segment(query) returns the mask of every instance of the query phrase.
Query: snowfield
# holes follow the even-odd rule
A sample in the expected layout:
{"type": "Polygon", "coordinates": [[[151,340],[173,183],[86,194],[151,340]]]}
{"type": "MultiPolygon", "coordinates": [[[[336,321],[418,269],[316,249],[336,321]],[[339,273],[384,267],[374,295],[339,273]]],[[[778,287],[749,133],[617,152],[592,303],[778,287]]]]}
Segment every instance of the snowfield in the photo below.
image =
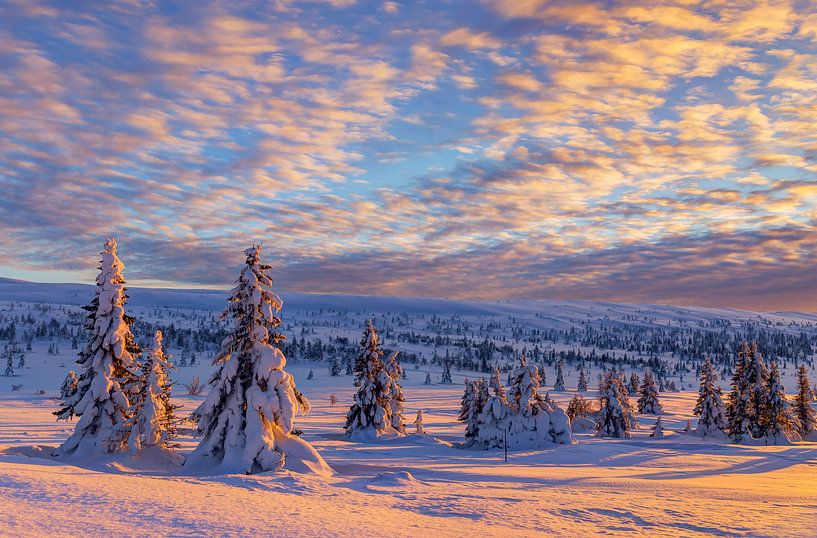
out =
{"type": "MultiPolygon", "coordinates": [[[[21,349],[29,344],[23,367],[15,359],[13,376],[0,376],[0,536],[78,535],[101,536],[165,535],[176,536],[550,536],[817,536],[817,442],[803,441],[784,446],[749,446],[702,440],[684,433],[697,396],[696,368],[704,357],[686,352],[694,346],[735,342],[731,334],[760,336],[780,354],[787,391],[792,395],[796,363],[807,364],[813,384],[817,315],[805,313],[759,313],[733,310],[583,302],[531,301],[476,303],[402,298],[284,295],[282,331],[291,343],[301,338],[297,356],[287,356],[286,370],[311,403],[311,413],[296,418],[294,425],[331,468],[330,472],[302,474],[294,471],[220,475],[182,468],[181,463],[198,442],[188,421],[179,425],[179,448],[173,456],[150,450],[138,457],[127,455],[56,459],[50,455],[73,432],[76,422],[56,422],[59,387],[76,359],[81,310],[93,294],[91,286],[34,284],[0,279],[0,340],[7,340],[11,324],[21,349]],[[577,392],[578,363],[567,357],[564,368],[566,391],[554,391],[556,356],[581,350],[591,390],[582,395],[593,401],[600,372],[612,364],[641,376],[647,359],[665,362],[665,376],[682,390],[659,392],[665,437],[653,440],[648,434],[657,417],[638,415],[640,425],[628,440],[599,439],[592,431],[574,430],[578,444],[508,452],[462,448],[465,425],[457,420],[465,379],[490,375],[451,367],[454,384],[440,384],[442,356],[464,361],[467,354],[480,352],[493,345],[491,365],[503,366],[502,382],[522,349],[543,351],[538,363],[546,378],[541,388],[563,408],[577,392]],[[412,358],[404,363],[405,423],[410,433],[417,410],[423,410],[426,435],[413,434],[367,442],[348,442],[342,429],[354,392],[352,375],[329,376],[332,350],[344,354],[343,339],[355,346],[369,317],[382,327],[383,344],[412,358]],[[332,343],[313,361],[308,344],[319,340],[332,343]],[[595,353],[615,353],[610,361],[595,353]],[[629,348],[602,347],[607,342],[629,348]],[[623,356],[637,361],[615,363],[623,356]]],[[[132,290],[127,312],[165,332],[174,364],[194,348],[197,364],[173,369],[173,402],[181,406],[176,416],[186,417],[205,399],[207,387],[200,396],[187,395],[184,386],[197,376],[205,383],[214,369],[210,362],[220,334],[208,333],[225,301],[222,291],[132,290]]],[[[721,388],[729,386],[721,371],[729,367],[728,359],[718,364],[721,388]]],[[[153,337],[144,324],[135,337],[143,342],[153,337]]]]}
{"type": "MultiPolygon", "coordinates": [[[[463,374],[454,373],[454,385],[423,385],[419,371],[411,370],[405,384],[407,418],[423,408],[427,435],[356,444],[343,439],[342,426],[352,395],[351,376],[330,377],[325,369],[303,364],[287,368],[314,406],[310,414],[297,422],[307,439],[336,471],[335,476],[323,477],[286,472],[256,475],[184,476],[174,462],[118,455],[105,461],[79,461],[71,465],[49,459],[48,452],[68,436],[74,423],[55,422],[51,414],[57,403],[48,396],[10,393],[4,379],[0,404],[0,499],[0,533],[7,536],[84,534],[89,535],[166,535],[361,536],[460,536],[471,532],[486,536],[595,535],[696,536],[700,535],[807,536],[817,535],[817,443],[797,443],[791,446],[755,447],[708,443],[677,432],[685,426],[694,402],[694,392],[662,393],[666,438],[657,441],[647,437],[654,417],[639,417],[642,424],[629,441],[598,439],[587,433],[578,434],[579,444],[526,452],[511,452],[506,464],[501,451],[468,450],[455,447],[462,439],[463,425],[455,420],[462,389],[463,374]],[[340,402],[330,406],[329,395],[335,393],[340,402]],[[305,380],[310,367],[316,378],[305,380]]],[[[204,397],[177,397],[185,415],[204,397]]],[[[190,452],[196,441],[186,432],[182,437],[182,454],[190,452]]],[[[567,392],[550,394],[564,407],[572,393],[569,381],[567,392]]]]}

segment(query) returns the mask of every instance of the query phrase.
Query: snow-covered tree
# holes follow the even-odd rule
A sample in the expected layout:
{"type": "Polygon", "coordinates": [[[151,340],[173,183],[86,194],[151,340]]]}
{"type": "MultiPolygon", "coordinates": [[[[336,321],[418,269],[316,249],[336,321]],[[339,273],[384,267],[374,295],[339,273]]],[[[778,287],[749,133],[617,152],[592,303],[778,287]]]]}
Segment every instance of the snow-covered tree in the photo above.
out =
{"type": "Polygon", "coordinates": [[[424,416],[422,410],[418,410],[414,423],[416,430],[417,435],[425,435],[424,424],[424,416]]]}
{"type": "Polygon", "coordinates": [[[723,438],[725,429],[727,425],[726,412],[722,397],[722,392],[718,384],[718,376],[711,359],[707,356],[700,371],[700,383],[699,394],[693,412],[699,418],[695,434],[703,438],[723,438]]]}
{"type": "Polygon", "coordinates": [[[747,368],[751,350],[745,341],[739,351],[731,383],[731,390],[727,406],[727,415],[729,436],[734,443],[741,443],[744,439],[751,438],[749,415],[749,402],[747,368]]]}
{"type": "Polygon", "coordinates": [[[484,379],[480,378],[473,380],[465,379],[465,387],[461,403],[461,408],[458,416],[458,420],[465,423],[465,442],[466,446],[472,446],[476,440],[479,428],[479,417],[489,397],[488,389],[484,379]]]}
{"type": "Polygon", "coordinates": [[[628,393],[622,378],[616,371],[612,370],[603,374],[599,389],[600,411],[597,426],[597,434],[602,437],[629,438],[631,426],[636,424],[629,401],[628,393]]]}
{"type": "Polygon", "coordinates": [[[486,449],[495,448],[504,446],[505,433],[508,426],[508,420],[511,410],[501,382],[499,367],[495,369],[488,387],[493,390],[493,395],[489,396],[479,416],[476,437],[477,442],[486,449]]]}
{"type": "Polygon", "coordinates": [[[371,361],[375,359],[380,363],[383,352],[379,346],[379,338],[371,319],[367,319],[365,330],[360,342],[360,352],[355,362],[354,370],[355,380],[354,386],[359,387],[362,379],[368,375],[368,369],[371,361]]]}
{"type": "Polygon", "coordinates": [[[630,376],[629,385],[629,391],[634,394],[639,391],[640,383],[639,377],[637,373],[633,371],[630,376]]]}
{"type": "Polygon", "coordinates": [[[554,384],[554,391],[565,391],[565,384],[563,368],[563,362],[560,360],[557,364],[556,380],[554,384]]]}
{"type": "Polygon", "coordinates": [[[767,401],[765,421],[765,431],[767,444],[785,444],[798,438],[796,422],[785,396],[785,390],[781,382],[780,373],[777,363],[772,361],[768,376],[767,401]]]}
{"type": "Polygon", "coordinates": [[[392,417],[394,408],[402,412],[402,402],[391,400],[397,395],[402,396],[401,390],[396,380],[391,377],[380,358],[382,354],[377,347],[378,335],[369,319],[361,342],[363,362],[357,364],[356,371],[360,386],[354,398],[354,403],[347,414],[345,428],[348,438],[368,439],[387,434],[402,434],[405,430],[402,416],[392,417]],[[395,424],[400,427],[395,429],[395,424]]]}
{"type": "Polygon", "coordinates": [[[312,447],[292,432],[295,413],[309,411],[309,402],[297,389],[291,375],[283,370],[287,361],[277,344],[285,338],[275,331],[282,321],[277,315],[283,305],[281,299],[271,291],[273,281],[269,274],[272,267],[261,261],[261,246],[254,246],[244,251],[246,261],[229,299],[229,305],[223,315],[234,323],[213,363],[218,368],[209,381],[210,393],[192,416],[198,423],[198,432],[202,439],[197,447],[184,463],[185,467],[216,467],[225,472],[257,473],[289,467],[321,473],[331,473],[329,467],[312,447]]]}
{"type": "Polygon", "coordinates": [[[659,415],[656,422],[652,428],[649,437],[658,439],[659,438],[663,438],[664,434],[663,429],[662,419],[659,415]]]}
{"type": "Polygon", "coordinates": [[[797,370],[797,392],[792,408],[794,416],[797,422],[798,432],[803,440],[817,440],[817,415],[811,404],[812,396],[812,390],[806,366],[802,363],[797,370]]]}
{"type": "Polygon", "coordinates": [[[405,433],[405,428],[403,414],[403,403],[405,400],[400,382],[402,377],[403,370],[398,360],[398,351],[392,352],[384,363],[384,369],[391,379],[391,391],[389,396],[391,425],[394,430],[401,433],[405,433]]]}
{"type": "Polygon", "coordinates": [[[442,371],[440,382],[442,384],[453,384],[450,368],[448,361],[444,363],[443,373],[442,371]]]}
{"type": "Polygon", "coordinates": [[[768,387],[768,378],[769,374],[762,356],[755,344],[750,350],[749,359],[746,370],[748,397],[748,417],[752,436],[757,439],[766,438],[768,423],[767,419],[770,394],[768,387]]]}
{"type": "Polygon", "coordinates": [[[640,395],[637,402],[638,408],[638,412],[644,414],[660,415],[663,411],[659,398],[654,376],[650,370],[645,372],[640,391],[640,395]]]}
{"type": "Polygon", "coordinates": [[[341,372],[341,365],[337,357],[334,357],[331,362],[330,369],[330,375],[333,376],[340,376],[341,372]]]}
{"type": "Polygon", "coordinates": [[[3,376],[7,377],[11,377],[15,375],[13,363],[13,359],[14,355],[11,350],[10,346],[6,346],[4,350],[4,354],[7,360],[3,376]]]}
{"type": "Polygon", "coordinates": [[[162,331],[156,331],[153,346],[141,367],[141,389],[133,400],[132,407],[133,417],[131,421],[130,447],[135,453],[152,446],[165,449],[177,447],[173,442],[176,433],[175,420],[175,410],[180,407],[171,403],[172,384],[166,372],[171,368],[162,348],[162,331]]]}
{"type": "Polygon", "coordinates": [[[423,384],[426,385],[431,385],[432,383],[430,372],[427,372],[427,374],[423,384]]]}
{"type": "Polygon", "coordinates": [[[71,370],[66,376],[60,388],[60,399],[64,402],[70,398],[76,393],[78,385],[78,379],[77,375],[75,371],[71,370]]]}
{"type": "Polygon", "coordinates": [[[96,280],[95,296],[89,305],[83,308],[89,313],[86,323],[89,337],[84,349],[79,353],[77,362],[82,368],[76,391],[55,414],[60,419],[68,419],[75,415],[79,417],[74,432],[56,451],[54,455],[67,456],[78,453],[87,454],[101,452],[111,453],[127,450],[130,430],[128,424],[131,412],[130,399],[138,389],[137,363],[135,359],[141,352],[133,337],[130,328],[134,320],[125,314],[126,294],[125,281],[122,273],[124,266],[118,257],[116,240],[112,238],[106,241],[101,255],[100,272],[96,280]]]}
{"type": "Polygon", "coordinates": [[[310,369],[307,376],[307,380],[312,380],[314,377],[314,373],[312,369],[310,369]]]}
{"type": "Polygon", "coordinates": [[[581,368],[578,379],[577,390],[580,392],[586,392],[588,389],[588,380],[584,368],[581,368]]]}

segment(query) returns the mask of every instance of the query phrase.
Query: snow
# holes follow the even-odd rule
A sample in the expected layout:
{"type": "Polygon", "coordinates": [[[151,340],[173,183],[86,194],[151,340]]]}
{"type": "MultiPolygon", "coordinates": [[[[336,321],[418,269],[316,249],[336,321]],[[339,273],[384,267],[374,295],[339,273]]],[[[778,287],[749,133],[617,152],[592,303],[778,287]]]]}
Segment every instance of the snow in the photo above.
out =
{"type": "MultiPolygon", "coordinates": [[[[329,375],[330,356],[323,363],[286,357],[286,372],[312,404],[309,414],[293,416],[293,427],[304,434],[285,438],[283,452],[299,452],[300,458],[288,458],[283,470],[250,475],[225,473],[225,469],[181,467],[198,442],[191,422],[179,424],[176,454],[156,450],[59,460],[50,455],[66,439],[77,423],[53,420],[60,388],[77,354],[62,340],[59,354],[46,354],[47,342],[36,340],[16,378],[0,377],[0,535],[154,535],[373,536],[565,536],[613,535],[670,536],[734,535],[747,536],[810,536],[817,527],[817,439],[793,442],[786,446],[748,446],[682,433],[689,419],[694,430],[698,382],[691,373],[681,392],[661,392],[663,437],[649,438],[658,417],[640,414],[628,440],[597,437],[591,421],[577,418],[572,429],[577,443],[510,450],[505,463],[503,449],[464,447],[465,424],[457,420],[466,376],[472,380],[490,375],[451,368],[453,384],[423,384],[428,372],[435,381],[440,378],[440,366],[403,363],[409,378],[401,381],[404,417],[413,417],[422,409],[424,435],[385,436],[360,442],[347,439],[342,428],[355,391],[352,375],[329,375]]],[[[350,313],[348,334],[357,342],[366,317],[375,309],[391,312],[487,312],[491,315],[517,315],[540,327],[568,326],[590,313],[610,316],[609,324],[620,324],[616,316],[654,317],[657,324],[725,316],[734,323],[757,318],[757,313],[711,309],[636,306],[556,301],[472,303],[383,298],[371,303],[355,297],[309,296],[300,305],[342,304],[350,313]]],[[[179,326],[187,321],[175,317],[176,310],[149,311],[162,302],[191,305],[213,294],[213,309],[225,307],[223,292],[170,293],[165,300],[155,291],[155,304],[139,303],[139,291],[129,290],[128,314],[166,316],[179,326]]],[[[197,365],[168,372],[176,383],[171,398],[183,418],[204,402],[207,396],[188,396],[182,387],[196,376],[207,380],[215,369],[202,352],[197,365]]],[[[562,410],[576,393],[579,370],[568,364],[564,365],[565,391],[549,390],[549,395],[562,410]]],[[[294,309],[290,294],[283,294],[287,337],[302,329],[293,319],[320,320],[319,316],[294,309]]],[[[815,323],[814,314],[768,314],[783,332],[790,329],[788,322],[815,323]]],[[[578,393],[595,403],[599,368],[587,364],[588,392],[578,393]]],[[[265,352],[264,361],[283,366],[283,359],[275,351],[265,352]]],[[[94,290],[83,286],[75,304],[86,304],[94,290]]],[[[795,377],[784,378],[791,398],[795,377]]],[[[0,301],[5,286],[29,285],[0,282],[0,301]]],[[[315,325],[316,335],[328,334],[328,329],[315,325]]],[[[555,381],[555,367],[545,373],[555,381]]]]}

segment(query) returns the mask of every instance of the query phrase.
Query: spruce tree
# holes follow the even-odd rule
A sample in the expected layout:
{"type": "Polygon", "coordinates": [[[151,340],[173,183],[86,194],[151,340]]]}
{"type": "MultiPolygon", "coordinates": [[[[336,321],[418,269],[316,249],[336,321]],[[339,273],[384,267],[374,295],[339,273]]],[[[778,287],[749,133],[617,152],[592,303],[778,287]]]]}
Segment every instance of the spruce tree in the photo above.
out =
{"type": "Polygon", "coordinates": [[[426,385],[431,385],[432,383],[430,372],[427,372],[427,374],[423,384],[426,385]]]}
{"type": "Polygon", "coordinates": [[[727,406],[727,415],[729,435],[733,443],[740,443],[747,439],[751,438],[751,433],[749,415],[749,399],[747,369],[749,360],[750,349],[747,342],[743,342],[739,350],[735,369],[732,376],[731,389],[727,406]]]}
{"type": "Polygon", "coordinates": [[[630,376],[629,387],[630,392],[635,393],[639,392],[640,382],[639,377],[637,373],[633,371],[630,376]]]}
{"type": "Polygon", "coordinates": [[[722,392],[718,384],[718,378],[716,370],[709,357],[706,358],[700,372],[700,382],[699,395],[692,413],[699,417],[695,434],[703,438],[723,438],[725,429],[727,425],[726,412],[722,397],[722,392]]]}
{"type": "Polygon", "coordinates": [[[498,366],[494,371],[489,386],[493,391],[493,395],[489,396],[479,416],[478,422],[477,439],[480,445],[487,449],[503,447],[510,413],[510,407],[501,380],[498,366]]]}
{"type": "Polygon", "coordinates": [[[749,349],[749,358],[746,369],[748,400],[747,414],[750,426],[751,436],[758,440],[767,436],[767,421],[769,401],[770,396],[768,386],[768,370],[756,343],[749,349]]]}
{"type": "Polygon", "coordinates": [[[418,410],[414,423],[416,430],[416,434],[421,435],[425,435],[424,422],[424,416],[422,410],[418,410]]]}
{"type": "Polygon", "coordinates": [[[637,402],[638,408],[638,412],[644,414],[660,415],[663,411],[662,407],[660,403],[657,388],[655,384],[655,379],[651,371],[648,370],[645,374],[640,389],[640,396],[637,402]]]}
{"type": "Polygon", "coordinates": [[[793,412],[796,422],[799,434],[803,440],[817,440],[817,415],[811,404],[812,396],[813,392],[810,383],[806,366],[802,363],[797,370],[797,392],[793,407],[793,412]]]}
{"type": "Polygon", "coordinates": [[[11,377],[15,375],[13,364],[13,358],[14,356],[8,344],[4,349],[4,354],[7,360],[6,365],[4,372],[4,377],[11,377]]]}
{"type": "Polygon", "coordinates": [[[378,338],[376,331],[369,319],[361,344],[362,350],[359,356],[364,361],[357,364],[356,374],[359,380],[359,388],[355,395],[353,404],[347,414],[347,419],[344,427],[349,438],[368,439],[391,433],[403,434],[404,429],[402,416],[392,417],[392,412],[395,407],[402,413],[402,401],[393,402],[392,398],[401,393],[396,381],[389,374],[380,358],[382,352],[377,348],[378,338]],[[400,427],[395,429],[395,423],[400,427]]]}
{"type": "Polygon", "coordinates": [[[652,428],[651,427],[651,432],[649,436],[651,438],[663,438],[664,434],[663,433],[663,428],[662,419],[659,415],[656,422],[652,428]]]}
{"type": "Polygon", "coordinates": [[[284,371],[286,360],[278,345],[285,338],[276,331],[282,321],[277,315],[283,305],[281,299],[271,291],[273,281],[269,274],[272,267],[261,262],[261,246],[254,246],[244,251],[246,261],[229,299],[229,304],[223,316],[232,320],[232,327],[214,360],[216,370],[209,381],[210,393],[192,416],[198,423],[199,444],[185,462],[185,467],[216,467],[225,472],[259,473],[289,466],[289,460],[314,472],[330,472],[328,466],[313,448],[293,432],[293,420],[298,411],[309,412],[309,402],[297,389],[291,375],[284,371]]]}
{"type": "Polygon", "coordinates": [[[563,367],[563,362],[560,360],[557,364],[557,369],[556,380],[554,386],[555,391],[565,391],[565,385],[563,367]]]}
{"type": "Polygon", "coordinates": [[[337,357],[335,356],[332,360],[330,367],[330,376],[339,376],[341,373],[341,366],[339,361],[337,357]]]}
{"type": "Polygon", "coordinates": [[[453,384],[450,368],[448,361],[445,361],[443,371],[441,375],[440,384],[453,384]]]}
{"type": "Polygon", "coordinates": [[[476,442],[479,428],[479,416],[489,396],[486,384],[484,378],[473,380],[465,379],[465,387],[458,416],[458,420],[465,423],[465,442],[466,446],[471,446],[476,442]]]}
{"type": "Polygon", "coordinates": [[[368,369],[371,361],[374,360],[380,362],[383,353],[379,346],[379,338],[371,319],[367,319],[365,330],[360,342],[360,346],[361,350],[355,362],[354,371],[355,379],[354,386],[358,387],[364,377],[368,376],[368,369]]]}
{"type": "Polygon", "coordinates": [[[130,446],[132,451],[137,452],[150,447],[158,447],[164,449],[174,448],[179,446],[173,442],[176,432],[175,412],[180,406],[174,405],[171,401],[172,384],[168,376],[168,371],[171,367],[162,348],[162,331],[156,331],[153,346],[141,367],[141,389],[134,399],[132,406],[133,417],[131,423],[130,446]]]}
{"type": "Polygon", "coordinates": [[[580,392],[586,392],[588,389],[588,380],[584,368],[581,368],[579,375],[577,389],[580,392]]]}
{"type": "Polygon", "coordinates": [[[392,352],[384,363],[384,369],[391,379],[391,390],[389,396],[391,425],[394,430],[400,433],[405,433],[405,429],[403,413],[403,404],[405,400],[400,383],[403,371],[398,360],[398,351],[392,352]]]}
{"type": "Polygon", "coordinates": [[[629,438],[631,426],[635,423],[628,397],[628,393],[622,378],[614,369],[602,375],[599,391],[600,409],[597,427],[597,434],[602,437],[629,438]]]}
{"type": "Polygon", "coordinates": [[[775,445],[790,442],[792,436],[796,438],[796,422],[785,396],[785,390],[781,383],[780,372],[776,362],[772,362],[768,375],[767,386],[767,404],[765,409],[764,428],[767,442],[775,445]]]}
{"type": "Polygon", "coordinates": [[[124,266],[118,257],[116,240],[112,238],[106,241],[101,255],[100,272],[96,280],[95,297],[85,309],[89,314],[86,322],[89,338],[77,361],[82,368],[76,391],[55,414],[60,419],[68,419],[75,415],[79,417],[74,433],[56,450],[55,455],[66,456],[78,453],[88,454],[99,452],[111,453],[127,450],[130,430],[128,424],[131,412],[130,398],[138,391],[138,377],[135,372],[137,365],[136,358],[141,352],[133,337],[131,329],[134,319],[126,315],[124,307],[127,299],[124,277],[122,273],[124,266]]]}

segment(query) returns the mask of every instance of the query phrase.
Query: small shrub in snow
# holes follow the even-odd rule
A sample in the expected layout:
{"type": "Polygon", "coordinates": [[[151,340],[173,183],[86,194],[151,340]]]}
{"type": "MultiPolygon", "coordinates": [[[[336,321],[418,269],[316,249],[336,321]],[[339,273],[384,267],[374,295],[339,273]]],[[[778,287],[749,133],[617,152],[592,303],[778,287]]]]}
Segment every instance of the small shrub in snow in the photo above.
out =
{"type": "Polygon", "coordinates": [[[418,410],[414,423],[416,429],[416,433],[420,435],[425,435],[424,422],[423,410],[418,410]]]}
{"type": "Polygon", "coordinates": [[[199,376],[194,376],[190,383],[184,385],[188,395],[193,396],[197,396],[202,393],[203,389],[199,376]]]}
{"type": "Polygon", "coordinates": [[[664,435],[663,430],[662,420],[661,416],[658,416],[657,420],[651,429],[650,438],[663,438],[664,435]]]}

